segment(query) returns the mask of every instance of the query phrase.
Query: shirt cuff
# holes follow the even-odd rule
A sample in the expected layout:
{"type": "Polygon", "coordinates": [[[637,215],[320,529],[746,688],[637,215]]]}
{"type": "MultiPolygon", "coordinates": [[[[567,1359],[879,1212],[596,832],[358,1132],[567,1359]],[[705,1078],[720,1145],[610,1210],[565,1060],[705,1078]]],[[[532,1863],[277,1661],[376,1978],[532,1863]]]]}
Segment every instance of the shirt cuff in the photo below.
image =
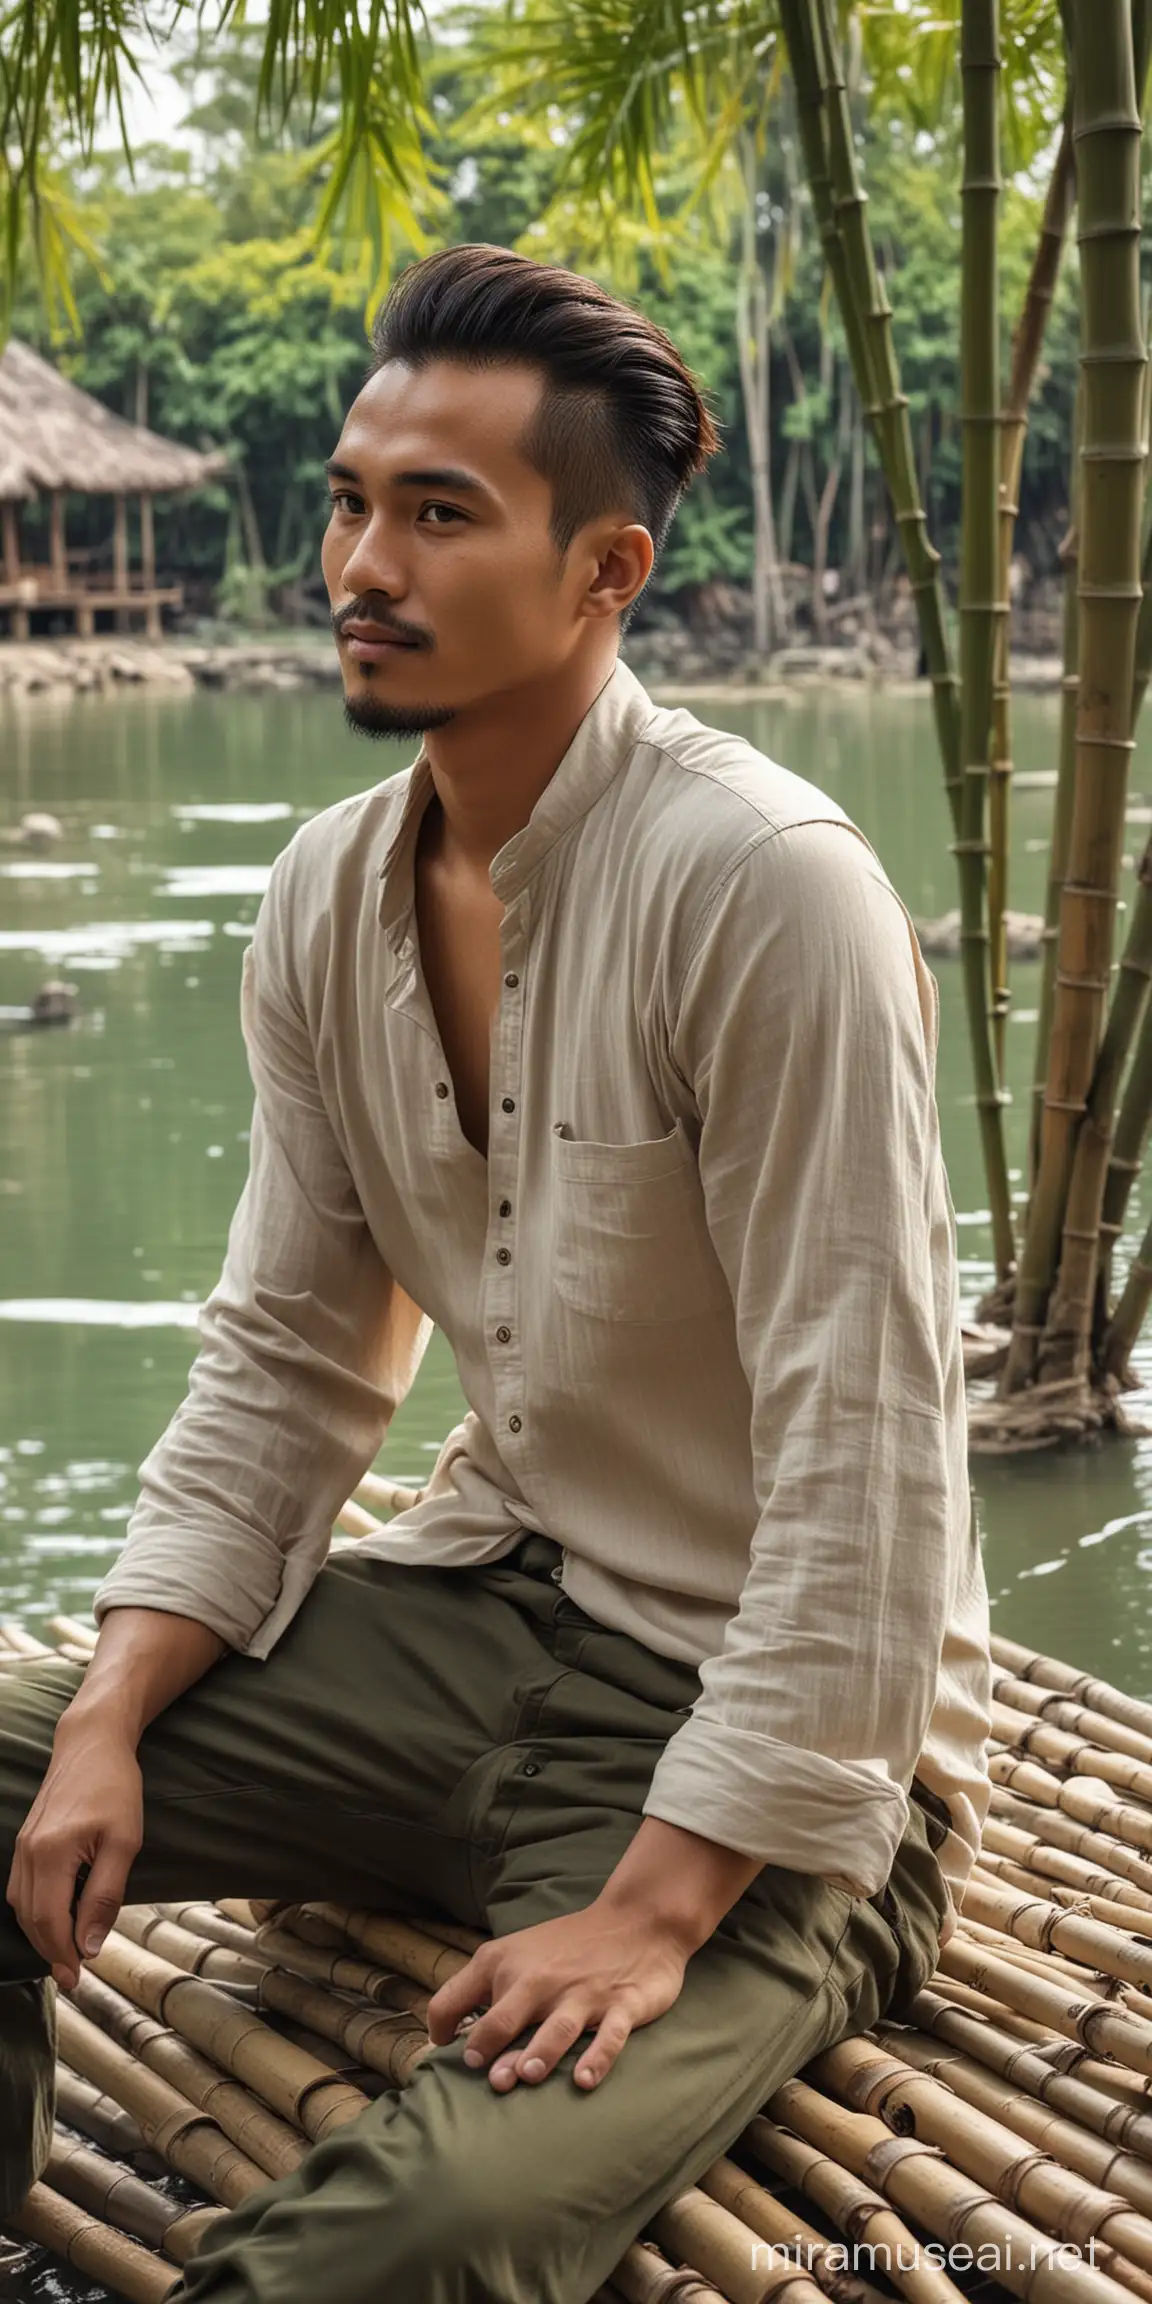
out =
{"type": "Polygon", "coordinates": [[[95,1594],[92,1609],[98,1625],[110,1608],[133,1607],[175,1614],[200,1622],[240,1653],[265,1656],[302,1598],[312,1575],[302,1578],[294,1595],[285,1594],[287,1560],[277,1545],[261,1533],[247,1529],[241,1542],[233,1531],[216,1534],[189,1529],[146,1532],[131,1538],[95,1594]]]}
{"type": "Polygon", "coordinates": [[[671,1738],[655,1768],[643,1811],[774,1866],[817,1874],[864,1898],[876,1894],[887,1882],[909,1816],[908,1795],[873,1763],[840,1761],[769,1736],[693,1715],[671,1738]]]}

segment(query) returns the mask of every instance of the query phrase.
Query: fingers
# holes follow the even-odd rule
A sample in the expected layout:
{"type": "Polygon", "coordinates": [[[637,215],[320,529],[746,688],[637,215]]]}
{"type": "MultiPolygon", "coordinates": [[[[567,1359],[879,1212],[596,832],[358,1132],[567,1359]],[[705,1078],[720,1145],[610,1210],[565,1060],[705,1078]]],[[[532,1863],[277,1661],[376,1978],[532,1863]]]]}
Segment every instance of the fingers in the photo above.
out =
{"type": "Polygon", "coordinates": [[[93,1957],[100,1949],[120,1910],[132,1862],[137,1851],[129,1838],[116,1839],[109,1835],[101,1843],[81,1895],[75,1921],[75,1940],[84,1958],[93,1957]]]}
{"type": "Polygon", "coordinates": [[[432,1995],[427,2005],[426,2022],[430,2039],[434,2045],[444,2045],[453,2040],[460,2020],[489,1999],[489,1982],[493,1966],[493,1954],[487,1944],[481,1946],[460,1970],[432,1995]]]}
{"type": "Polygon", "coordinates": [[[581,2057],[575,2068],[574,2078],[582,2087],[593,2088],[604,2078],[615,2062],[631,2034],[633,2022],[629,2009],[617,2002],[607,2012],[597,2030],[589,2048],[581,2057]]]}
{"type": "Polygon", "coordinates": [[[570,1998],[561,2003],[547,2016],[525,2048],[512,2057],[501,2056],[493,2066],[489,2077],[498,2085],[511,2077],[538,2083],[550,2073],[587,2027],[586,2011],[582,2003],[570,1998]]]}
{"type": "Polygon", "coordinates": [[[73,1935],[71,1911],[75,1880],[84,1854],[69,1840],[40,1842],[34,1853],[17,1843],[17,1861],[13,1868],[14,1894],[10,1886],[9,1898],[22,1931],[49,1966],[56,1981],[63,1989],[71,1989],[78,1980],[80,1963],[73,1935]]]}

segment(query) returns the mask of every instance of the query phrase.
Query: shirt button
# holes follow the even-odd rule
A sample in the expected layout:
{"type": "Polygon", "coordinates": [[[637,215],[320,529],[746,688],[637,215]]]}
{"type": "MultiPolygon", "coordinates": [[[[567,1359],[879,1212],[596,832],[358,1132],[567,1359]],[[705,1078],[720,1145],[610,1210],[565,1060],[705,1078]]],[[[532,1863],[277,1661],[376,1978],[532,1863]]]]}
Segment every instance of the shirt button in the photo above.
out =
{"type": "Polygon", "coordinates": [[[512,1205],[509,1200],[505,1199],[499,1203],[499,1214],[501,1218],[506,1218],[510,1216],[512,1211],[512,1205]]]}
{"type": "Polygon", "coordinates": [[[508,1249],[501,1247],[496,1252],[496,1261],[503,1266],[507,1266],[511,1261],[511,1253],[508,1249]]]}
{"type": "Polygon", "coordinates": [[[446,1082],[440,1081],[436,1083],[435,1092],[438,1098],[445,1099],[449,1096],[449,1088],[446,1082]]]}
{"type": "Polygon", "coordinates": [[[507,1344],[511,1339],[511,1331],[509,1327],[505,1325],[500,1325],[496,1331],[496,1340],[503,1344],[507,1344]]]}
{"type": "Polygon", "coordinates": [[[514,972],[510,972],[505,975],[504,982],[505,986],[510,989],[514,989],[518,987],[520,982],[519,975],[514,972]]]}
{"type": "Polygon", "coordinates": [[[514,1414],[509,1417],[509,1429],[514,1433],[519,1433],[522,1428],[522,1420],[519,1415],[514,1414]]]}
{"type": "Polygon", "coordinates": [[[514,1112],[516,1108],[514,1099],[510,1097],[506,1096],[502,1099],[502,1108],[504,1112],[510,1114],[514,1112]]]}

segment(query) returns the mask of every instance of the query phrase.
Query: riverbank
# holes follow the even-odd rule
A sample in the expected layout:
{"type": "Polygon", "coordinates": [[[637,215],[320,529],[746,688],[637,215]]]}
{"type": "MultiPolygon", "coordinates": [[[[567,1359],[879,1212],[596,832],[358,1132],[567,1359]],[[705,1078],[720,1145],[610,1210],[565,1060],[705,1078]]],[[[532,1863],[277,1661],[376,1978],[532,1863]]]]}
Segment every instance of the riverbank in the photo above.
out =
{"type": "MultiPolygon", "coordinates": [[[[176,638],[159,644],[117,634],[90,640],[58,639],[0,643],[0,696],[18,704],[46,701],[58,704],[80,696],[121,695],[144,689],[178,693],[206,689],[238,693],[281,692],[339,685],[339,666],[327,632],[292,632],[274,637],[194,644],[176,638]]],[[[763,664],[731,669],[721,678],[674,677],[666,650],[653,662],[639,632],[625,651],[635,670],[662,699],[778,701],[830,685],[879,688],[889,697],[927,694],[927,683],[878,665],[856,648],[789,647],[763,664]]],[[[1013,659],[1013,684],[1031,691],[1058,689],[1062,667],[1057,656],[1025,654],[1013,659]]]]}

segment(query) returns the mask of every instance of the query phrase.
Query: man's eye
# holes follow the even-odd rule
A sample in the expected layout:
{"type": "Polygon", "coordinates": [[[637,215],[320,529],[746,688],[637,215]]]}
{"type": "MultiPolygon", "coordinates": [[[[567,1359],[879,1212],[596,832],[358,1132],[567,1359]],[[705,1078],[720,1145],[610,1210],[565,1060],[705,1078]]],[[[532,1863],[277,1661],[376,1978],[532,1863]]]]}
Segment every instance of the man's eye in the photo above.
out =
{"type": "Polygon", "coordinates": [[[339,507],[357,515],[363,512],[364,508],[363,498],[345,489],[330,492],[330,503],[333,508],[339,507]]]}
{"type": "Polygon", "coordinates": [[[454,522],[466,520],[466,516],[456,507],[450,504],[433,501],[423,506],[420,515],[421,520],[430,520],[433,526],[449,525],[454,522]],[[432,518],[434,514],[442,517],[432,518]]]}

